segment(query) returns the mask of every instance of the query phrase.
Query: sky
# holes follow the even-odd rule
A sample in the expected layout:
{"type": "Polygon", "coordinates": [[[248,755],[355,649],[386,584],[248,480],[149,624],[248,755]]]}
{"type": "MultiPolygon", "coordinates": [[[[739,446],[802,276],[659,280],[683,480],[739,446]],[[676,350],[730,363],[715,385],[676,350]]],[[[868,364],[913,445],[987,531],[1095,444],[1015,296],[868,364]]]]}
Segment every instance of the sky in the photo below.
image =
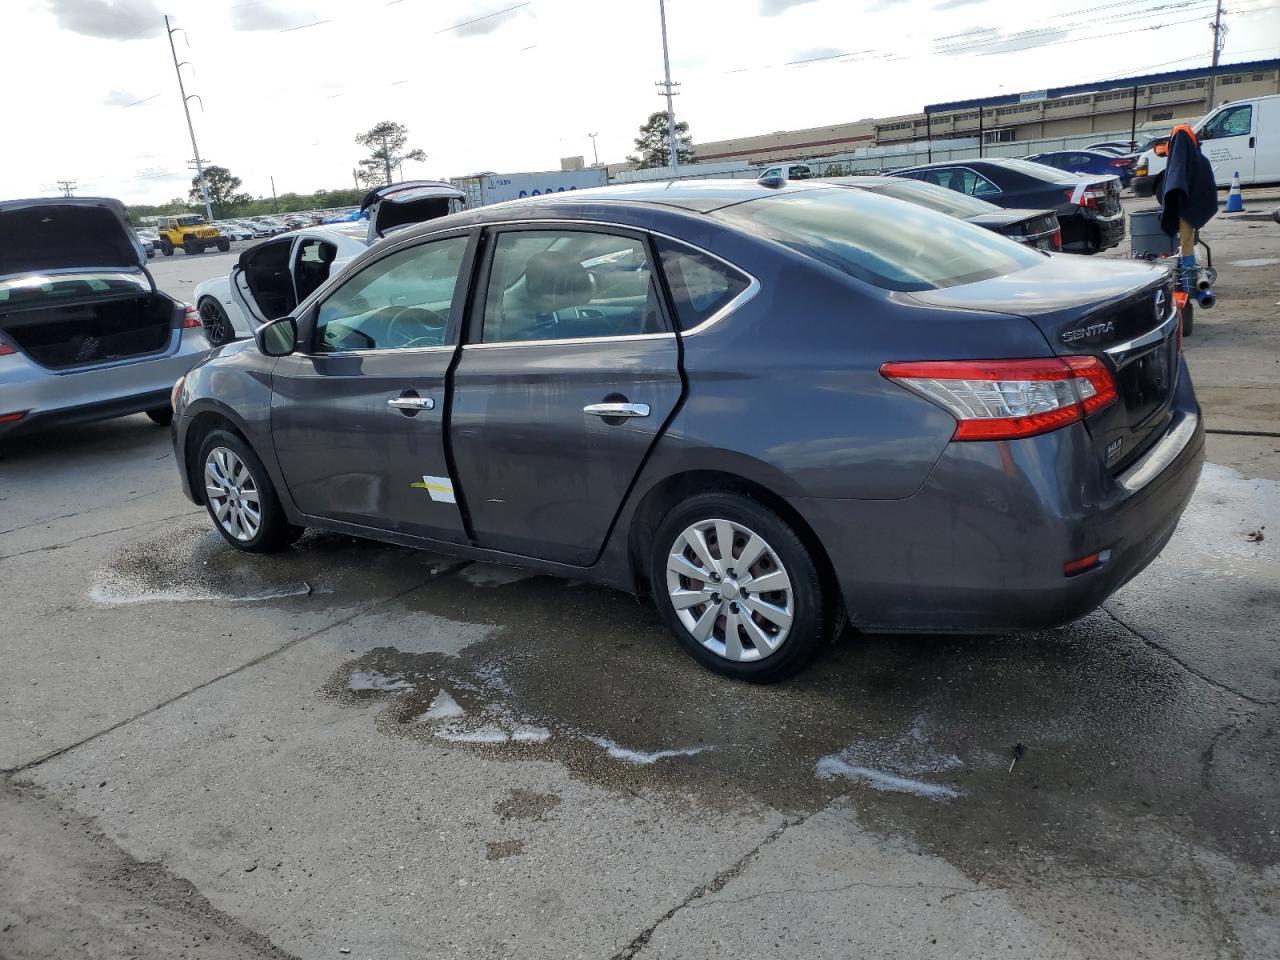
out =
{"type": "MultiPolygon", "coordinates": [[[[622,161],[647,114],[665,107],[656,87],[663,69],[658,0],[98,0],[5,0],[0,7],[0,89],[5,90],[6,144],[0,152],[0,198],[51,195],[61,179],[77,181],[76,193],[158,203],[187,192],[192,153],[162,16],[169,13],[188,94],[202,157],[231,169],[253,195],[302,192],[353,185],[351,170],[364,154],[353,137],[383,119],[402,122],[428,158],[404,164],[405,178],[558,169],[562,156],[592,156],[592,132],[603,162],[622,161]]],[[[1208,64],[1214,0],[868,0],[666,0],[672,78],[681,84],[674,108],[698,142],[915,112],[927,104],[1208,64]]],[[[1231,0],[1223,63],[1280,57],[1280,0],[1231,0]]]]}

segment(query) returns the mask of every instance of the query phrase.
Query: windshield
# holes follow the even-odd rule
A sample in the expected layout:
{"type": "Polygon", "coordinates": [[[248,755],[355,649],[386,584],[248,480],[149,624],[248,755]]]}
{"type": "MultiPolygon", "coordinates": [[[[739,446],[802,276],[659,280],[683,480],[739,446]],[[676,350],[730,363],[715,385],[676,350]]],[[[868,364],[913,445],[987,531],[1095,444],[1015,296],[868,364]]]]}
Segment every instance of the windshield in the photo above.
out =
{"type": "Polygon", "coordinates": [[[201,225],[205,223],[204,218],[197,215],[191,215],[187,216],[182,216],[177,218],[179,224],[184,226],[197,225],[201,225]]]}
{"type": "Polygon", "coordinates": [[[992,232],[914,204],[862,190],[832,189],[781,194],[726,207],[715,215],[829,265],[856,278],[882,288],[899,291],[918,291],[969,283],[1022,270],[1042,262],[1040,255],[992,232]]]}
{"type": "Polygon", "coordinates": [[[1000,211],[999,207],[986,201],[960,193],[931,183],[902,179],[873,188],[875,192],[920,205],[929,209],[955,217],[965,218],[1000,211]]]}

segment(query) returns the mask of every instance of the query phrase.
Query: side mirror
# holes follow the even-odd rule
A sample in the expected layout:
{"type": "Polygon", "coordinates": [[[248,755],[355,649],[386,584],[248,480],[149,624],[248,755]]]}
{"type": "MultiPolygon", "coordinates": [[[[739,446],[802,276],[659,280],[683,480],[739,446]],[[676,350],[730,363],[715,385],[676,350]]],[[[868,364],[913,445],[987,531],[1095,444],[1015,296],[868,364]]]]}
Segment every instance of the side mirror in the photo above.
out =
{"type": "Polygon", "coordinates": [[[296,349],[298,336],[296,321],[292,316],[286,316],[271,321],[258,328],[255,332],[255,340],[260,351],[267,356],[278,357],[289,355],[296,349]]]}

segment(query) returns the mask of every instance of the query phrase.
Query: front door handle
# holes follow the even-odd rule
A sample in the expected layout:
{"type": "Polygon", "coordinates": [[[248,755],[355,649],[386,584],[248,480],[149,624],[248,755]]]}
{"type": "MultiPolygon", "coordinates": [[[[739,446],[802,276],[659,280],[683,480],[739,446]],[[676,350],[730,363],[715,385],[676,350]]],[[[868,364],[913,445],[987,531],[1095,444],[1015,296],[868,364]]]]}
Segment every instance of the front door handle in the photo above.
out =
{"type": "Polygon", "coordinates": [[[590,415],[606,418],[625,418],[648,417],[650,413],[650,406],[645,403],[613,402],[605,402],[587,405],[583,411],[590,415]]]}
{"type": "Polygon", "coordinates": [[[434,409],[434,400],[429,397],[412,397],[407,396],[388,399],[387,406],[398,410],[404,410],[417,411],[434,409]]]}

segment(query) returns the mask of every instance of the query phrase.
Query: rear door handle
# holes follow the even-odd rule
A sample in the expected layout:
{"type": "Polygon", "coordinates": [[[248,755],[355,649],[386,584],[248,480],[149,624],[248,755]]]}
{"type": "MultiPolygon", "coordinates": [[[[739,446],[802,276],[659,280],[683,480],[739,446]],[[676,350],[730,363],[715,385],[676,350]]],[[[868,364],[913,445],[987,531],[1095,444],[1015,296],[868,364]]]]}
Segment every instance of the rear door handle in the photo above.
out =
{"type": "Polygon", "coordinates": [[[648,417],[651,409],[647,403],[614,402],[605,402],[588,405],[584,407],[584,412],[590,415],[606,418],[627,418],[648,417]]]}
{"type": "Polygon", "coordinates": [[[400,410],[430,410],[434,409],[434,400],[429,397],[397,397],[386,400],[388,407],[400,410]]]}

